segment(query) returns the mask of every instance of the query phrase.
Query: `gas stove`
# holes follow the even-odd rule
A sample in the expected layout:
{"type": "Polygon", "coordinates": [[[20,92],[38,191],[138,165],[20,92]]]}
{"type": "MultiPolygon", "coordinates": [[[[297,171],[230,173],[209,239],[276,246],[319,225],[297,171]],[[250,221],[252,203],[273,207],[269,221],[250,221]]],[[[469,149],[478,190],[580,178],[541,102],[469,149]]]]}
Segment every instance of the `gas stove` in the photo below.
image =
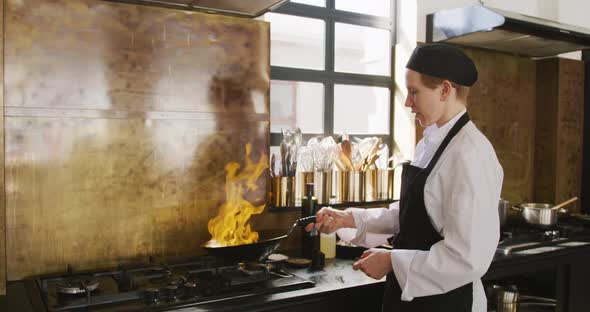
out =
{"type": "Polygon", "coordinates": [[[566,222],[562,222],[551,227],[541,228],[520,223],[513,224],[503,229],[501,235],[497,250],[498,254],[506,255],[517,254],[525,255],[557,250],[564,248],[590,244],[590,229],[574,220],[569,220],[566,222]]]}
{"type": "Polygon", "coordinates": [[[33,286],[28,288],[39,293],[46,311],[164,311],[183,307],[200,305],[212,302],[229,301],[233,299],[313,287],[314,283],[296,276],[273,264],[261,263],[246,263],[234,264],[208,256],[204,256],[187,262],[165,265],[151,263],[120,267],[114,270],[87,272],[70,272],[37,277],[29,281],[33,286]]]}

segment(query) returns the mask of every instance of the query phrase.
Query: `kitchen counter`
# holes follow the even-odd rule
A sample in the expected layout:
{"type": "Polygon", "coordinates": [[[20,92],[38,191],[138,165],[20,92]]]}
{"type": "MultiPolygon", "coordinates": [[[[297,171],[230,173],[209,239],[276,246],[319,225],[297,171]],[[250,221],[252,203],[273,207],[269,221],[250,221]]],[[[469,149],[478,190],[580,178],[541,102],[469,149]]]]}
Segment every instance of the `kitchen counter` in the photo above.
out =
{"type": "MultiPolygon", "coordinates": [[[[206,303],[195,307],[179,308],[175,311],[189,312],[212,311],[313,311],[321,310],[358,311],[379,311],[383,290],[384,280],[374,280],[366,276],[362,272],[352,270],[353,260],[337,259],[326,260],[326,266],[322,271],[311,272],[306,269],[287,269],[292,273],[315,282],[315,287],[273,294],[241,297],[230,301],[206,303]]],[[[590,263],[590,245],[583,245],[529,255],[517,254],[508,256],[500,255],[496,256],[484,280],[496,279],[525,272],[531,272],[545,268],[556,268],[557,272],[569,275],[557,278],[569,285],[565,290],[558,287],[558,299],[568,303],[557,311],[580,311],[572,307],[585,306],[583,289],[587,289],[590,271],[586,263],[590,263]],[[578,292],[571,286],[586,282],[578,292]]],[[[9,283],[8,296],[0,297],[0,311],[33,311],[25,297],[24,287],[22,282],[9,283]]]]}
{"type": "Polygon", "coordinates": [[[330,311],[338,309],[340,311],[379,311],[383,292],[383,283],[385,279],[377,280],[368,277],[363,273],[352,269],[353,260],[337,259],[327,259],[324,270],[311,272],[307,269],[298,269],[286,268],[291,272],[300,277],[310,280],[315,283],[315,287],[298,290],[260,296],[253,298],[243,298],[234,300],[230,303],[213,303],[177,310],[184,312],[213,311],[307,311],[305,312],[320,310],[330,311]]]}
{"type": "MultiPolygon", "coordinates": [[[[288,270],[301,277],[314,281],[317,285],[312,288],[269,295],[255,298],[245,298],[235,301],[229,307],[227,303],[219,304],[211,304],[179,310],[185,312],[210,311],[305,311],[332,310],[345,311],[380,311],[381,298],[383,290],[384,280],[374,280],[366,276],[362,272],[352,270],[353,260],[336,259],[328,261],[323,271],[310,272],[306,269],[288,270]]],[[[581,266],[582,263],[590,263],[590,244],[570,247],[533,254],[496,255],[490,268],[484,277],[483,281],[549,268],[555,268],[558,272],[571,274],[569,276],[558,277],[564,282],[573,285],[589,279],[587,265],[581,266]]],[[[586,296],[569,286],[567,292],[557,296],[563,302],[557,311],[583,311],[578,307],[589,307],[584,302],[586,296]]],[[[567,290],[558,285],[558,292],[564,292],[567,290]]],[[[588,286],[577,289],[588,289],[588,286]]]]}

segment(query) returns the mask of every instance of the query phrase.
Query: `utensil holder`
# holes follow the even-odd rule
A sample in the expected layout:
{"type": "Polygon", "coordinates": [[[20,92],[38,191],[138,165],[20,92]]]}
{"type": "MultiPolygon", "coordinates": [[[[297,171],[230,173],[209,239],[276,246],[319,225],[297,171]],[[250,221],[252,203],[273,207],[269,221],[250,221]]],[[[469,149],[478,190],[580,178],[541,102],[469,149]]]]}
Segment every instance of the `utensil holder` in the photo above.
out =
{"type": "Polygon", "coordinates": [[[349,193],[348,202],[361,202],[365,201],[365,183],[364,172],[358,171],[348,171],[349,177],[349,193]]]}
{"type": "Polygon", "coordinates": [[[299,171],[301,172],[297,172],[296,176],[295,199],[295,205],[297,206],[301,206],[302,204],[302,200],[305,195],[305,192],[306,184],[315,182],[314,181],[314,172],[307,172],[299,171]]]}
{"type": "Polygon", "coordinates": [[[337,203],[344,203],[349,201],[350,183],[350,177],[349,172],[345,171],[334,171],[335,179],[335,188],[334,186],[335,199],[337,203]]]}
{"type": "Polygon", "coordinates": [[[330,200],[332,191],[332,171],[315,171],[314,174],[314,193],[317,200],[318,204],[328,204],[330,200]]]}
{"type": "Polygon", "coordinates": [[[381,169],[377,170],[377,200],[388,200],[393,199],[394,189],[394,172],[393,168],[388,168],[386,169],[381,169]]]}
{"type": "Polygon", "coordinates": [[[365,201],[376,201],[378,197],[378,189],[377,191],[378,183],[378,174],[377,170],[371,169],[364,171],[365,196],[365,201]]]}
{"type": "Polygon", "coordinates": [[[295,177],[284,177],[278,176],[271,178],[271,187],[270,202],[276,207],[295,207],[295,196],[294,191],[295,181],[295,177]]]}

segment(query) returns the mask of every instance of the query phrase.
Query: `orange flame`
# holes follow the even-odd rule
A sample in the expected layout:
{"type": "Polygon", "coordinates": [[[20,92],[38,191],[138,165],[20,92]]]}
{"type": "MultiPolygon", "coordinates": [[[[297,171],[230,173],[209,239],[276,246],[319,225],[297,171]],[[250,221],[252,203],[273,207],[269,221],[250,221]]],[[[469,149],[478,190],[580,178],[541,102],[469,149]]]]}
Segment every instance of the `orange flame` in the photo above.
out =
{"type": "Polygon", "coordinates": [[[255,206],[244,198],[243,196],[246,191],[255,191],[258,187],[256,181],[268,166],[268,162],[266,154],[261,155],[260,160],[255,165],[250,159],[252,146],[249,142],[246,146],[246,165],[238,174],[238,169],[240,169],[240,164],[236,162],[230,162],[225,166],[226,174],[226,201],[219,209],[219,214],[208,222],[208,229],[212,237],[207,246],[229,246],[253,243],[257,242],[259,237],[258,232],[252,230],[248,222],[251,216],[255,214],[259,214],[263,212],[265,205],[255,206]]]}

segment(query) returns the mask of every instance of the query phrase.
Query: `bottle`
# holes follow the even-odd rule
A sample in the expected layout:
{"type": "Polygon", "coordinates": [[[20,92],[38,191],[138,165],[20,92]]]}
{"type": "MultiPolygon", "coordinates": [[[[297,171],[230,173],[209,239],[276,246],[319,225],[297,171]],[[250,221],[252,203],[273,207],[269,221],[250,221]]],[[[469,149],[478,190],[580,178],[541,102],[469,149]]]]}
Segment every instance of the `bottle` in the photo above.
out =
{"type": "Polygon", "coordinates": [[[336,252],[336,232],[328,234],[321,233],[320,236],[320,249],[323,254],[324,254],[326,259],[328,259],[335,258],[336,252]]]}
{"type": "MultiPolygon", "coordinates": [[[[314,183],[306,183],[305,195],[302,200],[302,211],[301,213],[302,217],[308,217],[317,214],[317,200],[314,195],[314,183]]],[[[307,232],[303,229],[302,238],[302,257],[309,259],[311,259],[314,241],[317,238],[319,238],[318,231],[314,229],[313,231],[307,232]]]]}

